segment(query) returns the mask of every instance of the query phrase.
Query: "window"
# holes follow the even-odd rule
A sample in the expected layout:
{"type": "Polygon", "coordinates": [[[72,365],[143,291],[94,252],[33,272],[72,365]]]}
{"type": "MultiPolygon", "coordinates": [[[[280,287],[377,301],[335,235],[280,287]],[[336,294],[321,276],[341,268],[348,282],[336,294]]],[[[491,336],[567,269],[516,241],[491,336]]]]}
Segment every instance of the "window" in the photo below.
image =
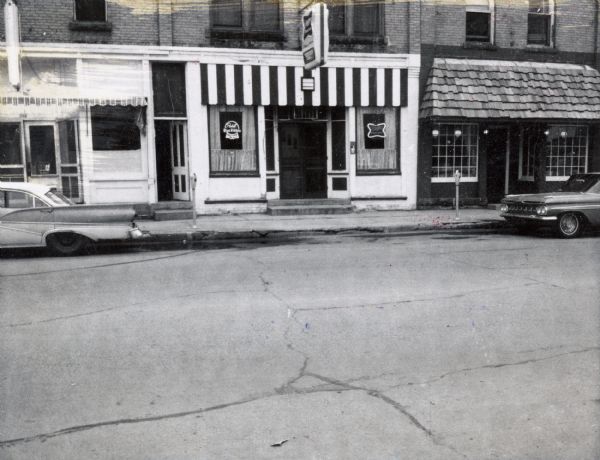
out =
{"type": "Polygon", "coordinates": [[[19,209],[39,207],[49,207],[37,198],[27,193],[18,191],[4,191],[0,193],[0,207],[11,209],[19,209]]]}
{"type": "Polygon", "coordinates": [[[382,30],[381,5],[379,1],[360,0],[355,3],[340,1],[329,1],[329,24],[330,34],[334,35],[361,36],[378,36],[382,34],[382,30]]]}
{"type": "Polygon", "coordinates": [[[37,125],[29,126],[29,139],[31,167],[31,175],[54,175],[57,173],[56,162],[56,150],[54,124],[50,125],[37,125]]]}
{"type": "Polygon", "coordinates": [[[447,182],[454,181],[454,174],[456,170],[460,170],[462,181],[477,181],[478,151],[478,145],[479,137],[477,124],[440,124],[435,126],[432,131],[432,169],[431,176],[433,182],[447,182]]]}
{"type": "Polygon", "coordinates": [[[346,116],[345,109],[341,108],[331,108],[331,135],[332,157],[332,170],[337,171],[342,171],[346,170],[346,116]]]}
{"type": "Polygon", "coordinates": [[[280,15],[279,2],[274,0],[212,0],[211,8],[212,26],[218,28],[224,28],[241,29],[248,32],[257,31],[280,31],[280,15]]]}
{"type": "Polygon", "coordinates": [[[491,0],[466,0],[466,42],[478,42],[493,43],[493,29],[494,25],[493,10],[494,9],[491,0]]]}
{"type": "Polygon", "coordinates": [[[209,111],[210,151],[210,167],[211,175],[220,176],[253,176],[258,175],[258,166],[255,117],[254,107],[212,106],[209,111]]]}
{"type": "Polygon", "coordinates": [[[106,22],[106,4],[105,0],[75,0],[75,20],[83,22],[106,22]]]}
{"type": "Polygon", "coordinates": [[[581,173],[585,173],[587,169],[588,139],[588,130],[587,126],[550,126],[546,138],[546,166],[545,170],[546,178],[555,178],[550,180],[561,180],[573,174],[581,173]]]}
{"type": "Polygon", "coordinates": [[[529,0],[528,25],[528,31],[527,40],[528,44],[548,46],[551,46],[552,42],[553,16],[553,5],[550,0],[529,0]]]}
{"type": "Polygon", "coordinates": [[[399,117],[398,110],[393,108],[359,108],[357,112],[357,147],[356,158],[358,174],[399,173],[399,117]]]}
{"type": "Polygon", "coordinates": [[[21,148],[20,125],[19,123],[0,123],[0,174],[2,171],[2,167],[22,165],[23,161],[22,160],[21,148]]]}
{"type": "Polygon", "coordinates": [[[154,100],[154,112],[156,117],[186,117],[186,97],[185,74],[185,64],[177,63],[152,63],[152,77],[154,100]]]}
{"type": "Polygon", "coordinates": [[[143,111],[140,107],[122,106],[91,106],[92,135],[93,150],[136,150],[140,149],[140,126],[143,122],[143,111]]]}

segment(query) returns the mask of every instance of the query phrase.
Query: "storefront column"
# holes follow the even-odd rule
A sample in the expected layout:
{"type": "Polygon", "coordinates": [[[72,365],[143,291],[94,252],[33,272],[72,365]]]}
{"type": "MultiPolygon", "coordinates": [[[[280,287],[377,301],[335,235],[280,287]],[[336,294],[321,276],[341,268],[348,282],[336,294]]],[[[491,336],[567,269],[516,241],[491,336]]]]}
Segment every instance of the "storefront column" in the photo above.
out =
{"type": "Polygon", "coordinates": [[[266,157],[265,124],[265,115],[264,106],[257,106],[257,139],[258,149],[260,185],[260,194],[261,198],[266,198],[266,157]]]}
{"type": "Polygon", "coordinates": [[[407,88],[408,101],[407,106],[401,109],[401,144],[400,148],[401,156],[402,190],[401,194],[407,197],[406,205],[410,209],[415,209],[417,204],[418,144],[419,114],[419,84],[420,60],[419,56],[410,56],[411,61],[408,69],[407,88]]]}
{"type": "Polygon", "coordinates": [[[157,202],[157,181],[156,158],[155,132],[154,119],[154,106],[152,82],[152,74],[150,62],[147,60],[142,61],[143,75],[143,93],[147,100],[146,121],[147,162],[148,166],[148,192],[147,196],[148,202],[153,203],[157,202]]]}
{"type": "Polygon", "coordinates": [[[350,106],[347,110],[347,121],[346,125],[347,129],[348,149],[350,153],[348,156],[349,166],[348,164],[349,178],[349,188],[348,192],[350,196],[355,195],[356,185],[356,152],[357,148],[356,143],[356,109],[350,106]],[[349,148],[354,144],[354,149],[349,148]]]}
{"type": "Polygon", "coordinates": [[[201,97],[201,89],[200,66],[199,62],[188,62],[186,65],[186,98],[188,130],[188,161],[190,180],[191,181],[195,173],[197,178],[196,191],[196,208],[199,213],[204,206],[204,201],[207,195],[208,187],[208,176],[209,166],[208,159],[209,155],[208,148],[208,128],[206,112],[206,106],[200,105],[201,97]]]}

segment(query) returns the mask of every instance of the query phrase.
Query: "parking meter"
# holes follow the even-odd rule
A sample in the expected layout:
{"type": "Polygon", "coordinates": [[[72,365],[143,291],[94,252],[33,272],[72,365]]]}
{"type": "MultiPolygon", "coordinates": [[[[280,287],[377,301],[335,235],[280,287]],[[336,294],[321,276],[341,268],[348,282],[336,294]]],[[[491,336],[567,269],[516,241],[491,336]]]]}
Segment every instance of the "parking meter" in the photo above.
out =
{"type": "Polygon", "coordinates": [[[456,213],[455,220],[459,220],[460,219],[459,214],[459,190],[460,184],[461,174],[459,170],[456,170],[454,174],[456,190],[455,201],[456,213]]]}
{"type": "Polygon", "coordinates": [[[193,228],[197,228],[197,221],[196,200],[196,195],[197,177],[196,173],[193,173],[191,180],[192,197],[193,219],[193,228]]]}

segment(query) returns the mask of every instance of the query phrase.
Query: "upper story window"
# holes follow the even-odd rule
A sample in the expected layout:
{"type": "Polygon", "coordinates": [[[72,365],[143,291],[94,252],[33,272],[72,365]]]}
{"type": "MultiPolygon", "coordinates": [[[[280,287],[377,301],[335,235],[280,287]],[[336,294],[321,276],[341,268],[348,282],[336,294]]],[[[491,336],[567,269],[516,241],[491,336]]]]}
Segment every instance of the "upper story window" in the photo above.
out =
{"type": "Polygon", "coordinates": [[[362,0],[360,1],[331,1],[329,7],[329,24],[330,34],[335,35],[358,36],[377,36],[382,35],[382,6],[379,1],[362,0]]]}
{"type": "Polygon", "coordinates": [[[106,22],[107,19],[106,14],[106,0],[75,0],[74,5],[74,15],[76,21],[87,22],[106,22]]]}
{"type": "Polygon", "coordinates": [[[552,34],[554,19],[553,11],[554,7],[552,0],[529,0],[528,21],[528,28],[527,43],[535,45],[552,46],[552,34]]]}
{"type": "Polygon", "coordinates": [[[494,7],[493,0],[466,0],[466,41],[471,42],[477,42],[492,43],[494,34],[494,7]]]}
{"type": "Polygon", "coordinates": [[[212,26],[216,28],[224,28],[249,32],[280,32],[280,13],[279,2],[275,0],[212,0],[211,9],[212,26]]]}

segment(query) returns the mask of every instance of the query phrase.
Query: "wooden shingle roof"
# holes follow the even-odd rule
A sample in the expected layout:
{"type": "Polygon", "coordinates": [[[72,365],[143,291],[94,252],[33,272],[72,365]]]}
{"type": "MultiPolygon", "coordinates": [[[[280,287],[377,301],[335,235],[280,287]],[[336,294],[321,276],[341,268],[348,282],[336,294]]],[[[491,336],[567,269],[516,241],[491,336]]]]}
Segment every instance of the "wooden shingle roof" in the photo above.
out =
{"type": "Polygon", "coordinates": [[[509,61],[491,61],[436,58],[429,75],[420,112],[420,118],[444,117],[514,119],[579,119],[583,120],[600,119],[600,72],[587,66],[509,61]]]}

